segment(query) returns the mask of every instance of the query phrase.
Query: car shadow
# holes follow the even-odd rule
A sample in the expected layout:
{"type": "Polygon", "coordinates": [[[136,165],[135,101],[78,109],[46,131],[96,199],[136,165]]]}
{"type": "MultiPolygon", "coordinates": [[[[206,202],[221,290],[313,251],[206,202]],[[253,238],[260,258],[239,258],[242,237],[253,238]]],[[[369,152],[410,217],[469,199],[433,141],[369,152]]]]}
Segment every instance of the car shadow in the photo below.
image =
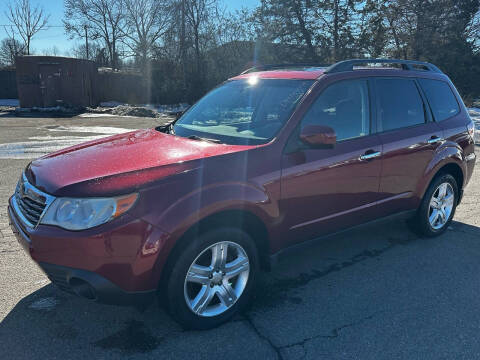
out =
{"type": "MultiPolygon", "coordinates": [[[[444,235],[434,239],[421,238],[409,231],[403,221],[359,228],[320,241],[293,253],[287,258],[282,259],[271,272],[261,274],[253,303],[250,308],[230,322],[218,328],[207,331],[184,331],[155,303],[144,309],[104,305],[85,300],[61,291],[50,283],[20,300],[0,324],[0,358],[83,358],[95,356],[103,358],[159,356],[168,357],[213,358],[219,349],[229,344],[224,351],[245,346],[241,341],[260,341],[258,346],[250,349],[252,357],[263,346],[268,345],[266,340],[272,329],[296,327],[308,337],[318,331],[328,332],[328,329],[302,328],[301,318],[303,313],[311,317],[322,310],[314,305],[320,301],[311,294],[318,293],[330,293],[335,296],[337,319],[359,308],[367,308],[372,300],[370,293],[380,293],[386,284],[398,281],[396,273],[385,271],[391,262],[393,267],[411,266],[408,259],[419,259],[437,251],[439,247],[450,246],[460,236],[480,239],[480,228],[454,221],[444,235]],[[382,272],[382,280],[369,283],[369,293],[364,294],[352,285],[378,275],[382,272]],[[355,303],[349,300],[355,295],[355,303]]],[[[273,331],[271,335],[274,339],[279,336],[273,331]]]]}
{"type": "Polygon", "coordinates": [[[444,239],[463,234],[468,234],[473,237],[480,237],[480,228],[457,221],[453,221],[446,232],[437,238],[423,238],[412,231],[407,221],[403,220],[398,222],[386,221],[380,224],[370,224],[356,228],[340,234],[313,241],[307,246],[294,249],[281,259],[272,272],[261,278],[262,283],[256,293],[256,300],[254,308],[274,306],[284,302],[299,303],[303,302],[295,294],[296,289],[306,286],[311,282],[371,260],[380,260],[382,256],[399,248],[413,249],[417,247],[434,246],[437,239],[444,239]]]}

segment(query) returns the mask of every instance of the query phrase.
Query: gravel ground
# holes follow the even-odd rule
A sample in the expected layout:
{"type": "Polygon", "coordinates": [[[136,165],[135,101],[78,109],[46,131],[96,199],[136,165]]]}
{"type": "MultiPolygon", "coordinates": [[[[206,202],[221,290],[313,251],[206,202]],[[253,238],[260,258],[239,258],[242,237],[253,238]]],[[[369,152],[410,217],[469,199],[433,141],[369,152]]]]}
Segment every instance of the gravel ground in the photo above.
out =
{"type": "Polygon", "coordinates": [[[434,239],[421,239],[409,232],[404,222],[397,221],[350,231],[298,251],[282,261],[274,270],[261,276],[254,306],[231,322],[213,330],[200,332],[184,331],[155,305],[141,311],[134,308],[100,305],[63,293],[55,288],[18,245],[9,228],[5,206],[21,171],[32,157],[56,146],[65,146],[65,141],[76,142],[85,138],[156,125],[158,120],[114,117],[52,119],[44,118],[12,118],[0,117],[0,359],[174,358],[205,359],[225,358],[238,359],[470,359],[480,358],[480,315],[478,298],[480,293],[480,211],[478,205],[480,193],[480,169],[478,165],[450,229],[441,237],[434,239]]]}

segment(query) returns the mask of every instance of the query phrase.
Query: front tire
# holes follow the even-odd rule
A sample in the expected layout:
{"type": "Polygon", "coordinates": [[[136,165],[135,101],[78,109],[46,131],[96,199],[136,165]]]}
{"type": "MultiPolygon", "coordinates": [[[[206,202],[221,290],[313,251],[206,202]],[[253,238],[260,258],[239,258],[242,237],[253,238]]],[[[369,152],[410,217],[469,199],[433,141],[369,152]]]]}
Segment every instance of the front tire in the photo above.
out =
{"type": "Polygon", "coordinates": [[[257,272],[259,268],[257,250],[253,239],[246,233],[240,229],[232,228],[221,228],[205,232],[195,239],[178,255],[170,272],[167,276],[167,307],[171,315],[186,329],[207,329],[215,327],[227,321],[244,308],[250,300],[257,272]]]}
{"type": "Polygon", "coordinates": [[[441,174],[434,179],[427,190],[425,194],[417,214],[416,221],[416,228],[421,235],[432,237],[442,234],[449,226],[453,218],[458,201],[458,194],[459,194],[457,182],[453,176],[449,174],[441,174]]]}

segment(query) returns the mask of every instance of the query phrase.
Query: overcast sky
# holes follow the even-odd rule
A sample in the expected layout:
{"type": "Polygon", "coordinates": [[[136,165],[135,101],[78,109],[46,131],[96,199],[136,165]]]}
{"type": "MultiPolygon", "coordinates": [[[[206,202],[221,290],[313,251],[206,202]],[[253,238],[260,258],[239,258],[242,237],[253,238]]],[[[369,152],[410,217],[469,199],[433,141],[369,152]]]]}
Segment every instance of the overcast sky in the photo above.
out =
{"type": "MultiPolygon", "coordinates": [[[[65,34],[62,24],[62,20],[64,12],[63,0],[31,0],[32,4],[40,4],[44,8],[46,13],[50,14],[49,24],[49,28],[38,33],[34,36],[31,46],[31,53],[42,53],[44,49],[51,49],[54,45],[60,50],[60,55],[64,55],[71,50],[75,43],[79,43],[81,40],[69,40],[65,34]]],[[[228,10],[235,10],[244,7],[254,8],[261,0],[222,0],[228,10]]],[[[7,5],[14,0],[0,0],[0,40],[7,37],[5,26],[9,24],[5,11],[7,11],[7,5]]]]}

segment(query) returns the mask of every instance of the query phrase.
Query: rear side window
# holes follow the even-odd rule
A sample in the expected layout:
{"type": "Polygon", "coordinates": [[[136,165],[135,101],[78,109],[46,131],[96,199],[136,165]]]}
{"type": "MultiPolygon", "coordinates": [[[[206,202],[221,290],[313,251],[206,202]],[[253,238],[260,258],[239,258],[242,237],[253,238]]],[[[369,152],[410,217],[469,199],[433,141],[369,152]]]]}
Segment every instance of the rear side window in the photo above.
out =
{"type": "Polygon", "coordinates": [[[310,125],[326,125],[334,129],[337,136],[337,141],[363,136],[369,134],[370,121],[369,106],[369,96],[367,80],[347,80],[335,83],[324,90],[312,105],[303,119],[301,125],[303,127],[310,125]]]}
{"type": "Polygon", "coordinates": [[[376,79],[376,91],[378,107],[378,123],[379,131],[386,131],[425,123],[425,114],[424,105],[416,84],[414,80],[406,79],[376,79]]]}
{"type": "Polygon", "coordinates": [[[458,103],[449,85],[445,82],[437,80],[425,79],[418,79],[424,91],[431,108],[436,121],[442,121],[456,115],[460,110],[458,103]]]}

